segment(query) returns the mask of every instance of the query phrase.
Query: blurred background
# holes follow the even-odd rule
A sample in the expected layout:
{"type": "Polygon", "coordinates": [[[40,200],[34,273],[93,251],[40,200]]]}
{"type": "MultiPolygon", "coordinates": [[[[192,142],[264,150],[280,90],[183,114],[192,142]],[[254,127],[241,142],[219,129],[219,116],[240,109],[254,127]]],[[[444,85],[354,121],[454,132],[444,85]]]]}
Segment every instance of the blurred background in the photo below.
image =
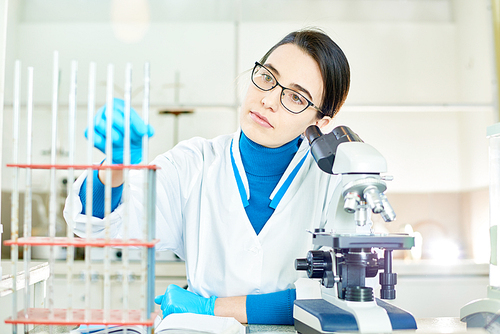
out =
{"type": "MultiPolygon", "coordinates": [[[[490,0],[119,0],[19,0],[9,2],[5,55],[5,84],[1,181],[3,238],[10,238],[10,201],[12,171],[4,166],[12,160],[12,105],[14,60],[21,60],[23,69],[20,162],[25,160],[25,135],[26,67],[34,66],[34,125],[33,162],[47,164],[50,160],[52,56],[55,49],[60,53],[60,73],[57,163],[68,161],[68,98],[71,60],[78,60],[78,105],[76,130],[77,144],[76,161],[86,163],[86,141],[83,134],[86,124],[88,71],[91,60],[97,63],[97,107],[105,103],[106,65],[115,64],[115,96],[123,97],[125,65],[129,61],[133,66],[132,106],[141,113],[144,61],[151,64],[151,102],[150,121],[157,131],[150,142],[150,160],[174,146],[179,141],[196,136],[211,138],[238,130],[238,108],[249,81],[248,72],[269,48],[291,31],[309,27],[322,28],[343,49],[350,63],[352,76],[350,95],[333,124],[350,126],[363,140],[377,148],[388,160],[388,173],[394,176],[387,194],[399,218],[391,225],[376,221],[377,231],[410,232],[417,234],[419,242],[414,252],[394,255],[404,259],[441,261],[447,264],[463,261],[486,264],[489,260],[488,207],[488,142],[485,128],[499,120],[492,5],[490,0]],[[188,110],[193,112],[176,116],[167,111],[188,110]]],[[[46,217],[49,186],[49,171],[33,171],[34,197],[33,209],[34,229],[43,235],[48,225],[46,217]]],[[[66,194],[66,176],[58,173],[58,195],[61,210],[66,194]]],[[[65,235],[65,224],[59,213],[57,235],[65,235]]],[[[3,258],[11,256],[7,248],[1,252],[3,258]]],[[[103,156],[95,150],[95,162],[103,156]]]]}

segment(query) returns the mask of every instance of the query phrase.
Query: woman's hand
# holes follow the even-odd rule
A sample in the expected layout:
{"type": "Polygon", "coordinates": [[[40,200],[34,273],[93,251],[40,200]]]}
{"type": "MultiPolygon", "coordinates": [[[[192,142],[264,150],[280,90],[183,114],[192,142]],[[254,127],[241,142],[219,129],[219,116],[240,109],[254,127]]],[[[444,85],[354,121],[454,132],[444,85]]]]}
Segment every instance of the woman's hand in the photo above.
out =
{"type": "MultiPolygon", "coordinates": [[[[125,105],[123,99],[114,98],[113,104],[112,121],[112,131],[111,131],[113,155],[111,160],[115,164],[123,164],[124,142],[124,127],[125,123],[124,114],[125,105]]],[[[142,139],[144,135],[153,136],[154,130],[150,124],[146,125],[134,109],[130,109],[130,134],[131,164],[137,164],[141,162],[142,158],[142,139]]],[[[107,124],[106,119],[106,104],[97,111],[94,121],[94,146],[104,153],[106,153],[107,124]]],[[[85,135],[88,139],[88,127],[85,132],[85,135]]]]}
{"type": "Polygon", "coordinates": [[[155,303],[159,304],[164,317],[172,313],[191,313],[204,314],[227,317],[233,317],[241,323],[247,323],[246,308],[246,296],[242,296],[219,298],[213,296],[209,298],[202,297],[194,293],[181,288],[176,285],[169,285],[164,295],[156,296],[155,303]]]}
{"type": "Polygon", "coordinates": [[[194,293],[186,290],[176,285],[172,284],[168,286],[164,295],[155,296],[155,303],[160,305],[164,317],[165,317],[172,313],[192,313],[210,315],[214,315],[215,300],[218,298],[214,296],[209,298],[205,298],[194,293]]]}

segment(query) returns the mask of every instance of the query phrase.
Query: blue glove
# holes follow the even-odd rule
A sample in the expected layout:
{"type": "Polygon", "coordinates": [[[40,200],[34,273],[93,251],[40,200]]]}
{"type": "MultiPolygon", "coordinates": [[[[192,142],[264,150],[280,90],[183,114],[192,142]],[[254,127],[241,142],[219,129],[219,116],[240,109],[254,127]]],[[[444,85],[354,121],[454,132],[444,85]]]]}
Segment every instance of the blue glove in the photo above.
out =
{"type": "MultiPolygon", "coordinates": [[[[113,153],[112,162],[115,164],[123,164],[124,138],[124,111],[125,107],[123,99],[114,98],[112,118],[113,119],[112,128],[112,139],[113,153]]],[[[148,124],[147,126],[133,108],[130,109],[130,125],[131,129],[130,134],[131,164],[137,164],[141,162],[142,158],[142,138],[147,132],[148,138],[154,134],[154,130],[152,126],[148,124]]],[[[106,104],[97,111],[94,121],[94,146],[104,153],[106,148],[106,104]]],[[[85,132],[86,138],[88,138],[88,127],[85,132]]]]}
{"type": "Polygon", "coordinates": [[[160,305],[164,317],[165,317],[172,313],[192,313],[210,315],[214,315],[214,307],[217,297],[213,296],[209,298],[205,298],[194,293],[186,290],[176,285],[172,284],[168,286],[164,295],[155,296],[155,303],[160,305]]]}

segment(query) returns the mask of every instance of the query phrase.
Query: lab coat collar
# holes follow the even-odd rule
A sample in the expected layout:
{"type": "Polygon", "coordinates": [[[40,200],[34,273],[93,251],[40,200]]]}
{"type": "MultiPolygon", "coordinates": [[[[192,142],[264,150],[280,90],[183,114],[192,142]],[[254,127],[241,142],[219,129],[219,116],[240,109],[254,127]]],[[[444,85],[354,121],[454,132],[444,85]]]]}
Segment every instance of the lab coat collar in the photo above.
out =
{"type": "MultiPolygon", "coordinates": [[[[309,149],[309,145],[307,140],[303,139],[301,144],[298,149],[298,150],[285,171],[277,185],[271,194],[269,198],[271,201],[271,207],[276,208],[282,198],[288,189],[288,188],[296,176],[300,171],[302,165],[305,161],[308,155],[309,149]]],[[[233,136],[230,148],[231,159],[236,180],[239,189],[243,204],[246,208],[251,195],[249,189],[248,180],[243,165],[239,148],[239,141],[241,134],[241,127],[233,136]]]]}

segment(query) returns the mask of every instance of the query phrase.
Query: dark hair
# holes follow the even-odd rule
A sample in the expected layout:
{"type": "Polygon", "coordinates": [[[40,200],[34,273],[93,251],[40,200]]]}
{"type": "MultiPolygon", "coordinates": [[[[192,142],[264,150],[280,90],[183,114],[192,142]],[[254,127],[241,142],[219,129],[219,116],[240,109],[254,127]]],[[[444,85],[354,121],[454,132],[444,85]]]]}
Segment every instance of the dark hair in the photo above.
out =
{"type": "MultiPolygon", "coordinates": [[[[323,93],[323,100],[319,107],[326,116],[334,117],[338,112],[347,97],[350,85],[350,70],[348,61],[340,47],[327,35],[323,32],[317,29],[307,29],[290,33],[268,51],[262,58],[260,62],[264,64],[272,52],[281,45],[288,44],[294,44],[311,56],[318,64],[322,75],[324,88],[323,93]]],[[[324,117],[319,112],[318,118],[324,117]]]]}

